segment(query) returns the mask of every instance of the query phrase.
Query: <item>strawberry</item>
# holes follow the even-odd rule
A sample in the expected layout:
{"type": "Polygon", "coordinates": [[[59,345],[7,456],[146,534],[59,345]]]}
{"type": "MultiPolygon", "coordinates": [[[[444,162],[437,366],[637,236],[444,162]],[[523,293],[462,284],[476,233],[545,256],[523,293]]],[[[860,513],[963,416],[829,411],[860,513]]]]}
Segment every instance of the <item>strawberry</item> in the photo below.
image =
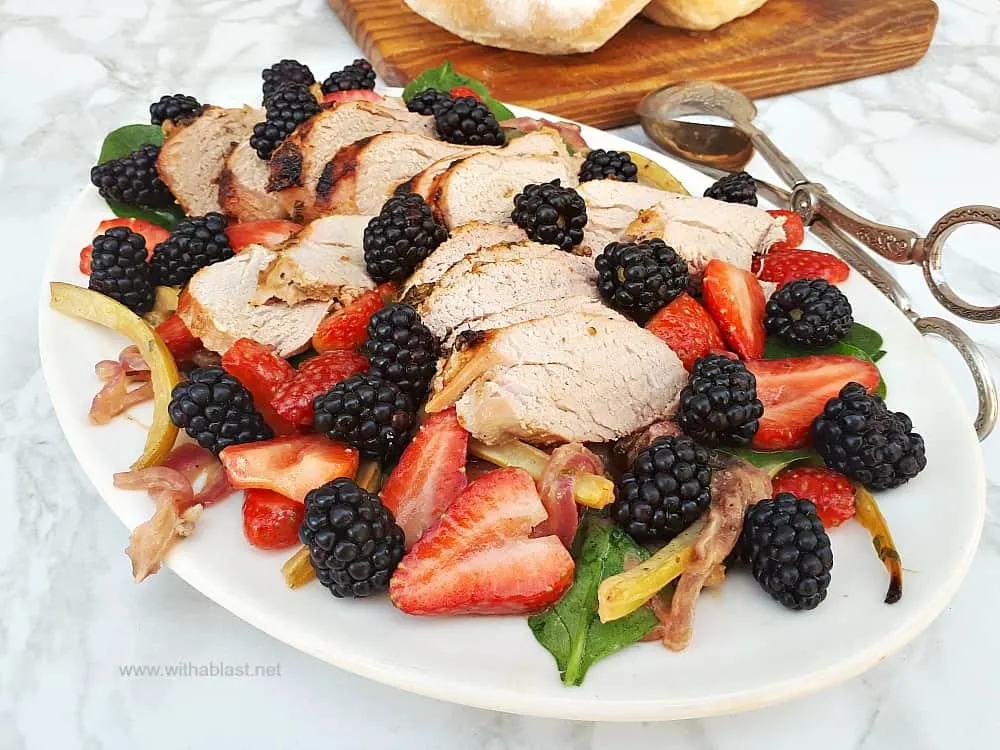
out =
{"type": "Polygon", "coordinates": [[[725,350],[725,345],[718,328],[711,316],[696,300],[686,293],[683,293],[654,315],[647,323],[645,327],[670,346],[682,361],[686,369],[690,370],[695,360],[714,351],[725,350]]]}
{"type": "Polygon", "coordinates": [[[182,319],[175,313],[156,327],[156,331],[161,337],[174,358],[175,362],[189,362],[194,354],[202,348],[201,341],[192,335],[182,319]]]}
{"type": "Polygon", "coordinates": [[[713,259],[705,267],[702,286],[705,305],[718,325],[723,337],[731,349],[745,360],[763,357],[766,335],[763,324],[765,307],[765,299],[758,280],[753,274],[718,259],[713,259]]]}
{"type": "Polygon", "coordinates": [[[385,483],[380,494],[383,502],[392,513],[405,535],[407,548],[412,547],[427,529],[446,511],[467,485],[465,466],[467,456],[468,434],[458,421],[455,408],[429,415],[403,453],[397,465],[385,483]]]}
{"type": "Polygon", "coordinates": [[[397,608],[409,614],[519,614],[535,612],[556,602],[572,582],[574,567],[572,557],[556,536],[530,538],[532,529],[547,518],[531,475],[522,469],[507,468],[490,472],[470,484],[438,521],[406,554],[390,581],[390,599],[397,608]]]}
{"type": "Polygon", "coordinates": [[[245,537],[251,545],[260,549],[280,549],[295,545],[298,541],[298,530],[304,515],[304,507],[301,503],[269,490],[261,489],[247,489],[243,506],[243,529],[245,537]]]}
{"type": "Polygon", "coordinates": [[[268,248],[274,248],[302,229],[302,225],[286,220],[265,220],[232,224],[226,227],[225,231],[234,252],[238,253],[251,244],[261,245],[268,248]]]}
{"type": "Polygon", "coordinates": [[[453,88],[449,91],[450,95],[455,98],[470,96],[482,102],[482,96],[471,88],[467,86],[458,86],[453,88]]]}
{"type": "MultiPolygon", "coordinates": [[[[147,260],[152,256],[155,246],[169,238],[169,232],[162,227],[140,219],[132,218],[117,218],[100,222],[93,236],[97,236],[114,227],[125,227],[145,237],[147,250],[147,260]]],[[[81,273],[89,276],[91,272],[90,262],[93,249],[90,244],[81,250],[79,266],[81,273]]]]}
{"type": "Polygon", "coordinates": [[[262,414],[267,422],[278,435],[290,435],[296,433],[295,425],[287,420],[272,408],[271,401],[278,387],[296,376],[296,371],[288,362],[274,353],[270,348],[251,339],[240,338],[222,356],[222,367],[248,389],[253,397],[254,404],[262,414]]]}
{"type": "Polygon", "coordinates": [[[332,92],[324,95],[322,99],[322,104],[336,104],[349,101],[362,100],[377,102],[383,100],[380,95],[371,90],[365,89],[352,89],[350,90],[332,92]]]}
{"type": "Polygon", "coordinates": [[[757,382],[757,395],[764,405],[764,413],[752,444],[756,450],[779,450],[795,448],[808,443],[813,420],[823,411],[828,401],[837,395],[843,386],[850,382],[861,383],[870,393],[879,385],[880,375],[876,367],[868,361],[845,355],[814,355],[796,358],[751,361],[746,363],[747,369],[754,374],[757,382]]]}
{"type": "Polygon", "coordinates": [[[372,315],[384,306],[384,299],[380,288],[366,292],[344,308],[328,316],[321,322],[312,338],[313,347],[320,352],[332,350],[356,350],[363,344],[367,336],[367,325],[372,315]]]}
{"type": "Polygon", "coordinates": [[[800,247],[805,237],[805,230],[803,222],[800,216],[797,212],[786,210],[769,210],[767,213],[773,217],[784,220],[782,224],[786,238],[784,242],[780,244],[787,249],[792,249],[800,247]]]}
{"type": "Polygon", "coordinates": [[[832,528],[853,517],[855,513],[855,491],[851,482],[844,476],[827,468],[801,467],[784,470],[772,481],[773,495],[787,491],[799,498],[811,500],[815,504],[820,518],[826,528],[832,528]]]}
{"type": "Polygon", "coordinates": [[[313,403],[315,397],[324,393],[338,383],[354,374],[365,371],[368,366],[368,360],[359,354],[349,351],[330,351],[311,358],[302,363],[294,377],[277,385],[270,402],[272,409],[282,418],[290,424],[301,429],[308,429],[312,427],[314,414],[313,403]]]}
{"type": "Polygon", "coordinates": [[[358,451],[348,446],[331,441],[323,434],[275,438],[271,440],[230,446],[219,454],[230,484],[236,488],[268,489],[301,503],[309,491],[338,477],[354,477],[358,469],[359,459],[358,451]]]}
{"type": "Polygon", "coordinates": [[[850,267],[838,258],[828,253],[810,250],[794,249],[782,249],[775,245],[767,255],[761,260],[760,279],[766,281],[777,282],[780,286],[791,281],[807,278],[823,278],[833,285],[846,281],[850,273],[850,267]]]}

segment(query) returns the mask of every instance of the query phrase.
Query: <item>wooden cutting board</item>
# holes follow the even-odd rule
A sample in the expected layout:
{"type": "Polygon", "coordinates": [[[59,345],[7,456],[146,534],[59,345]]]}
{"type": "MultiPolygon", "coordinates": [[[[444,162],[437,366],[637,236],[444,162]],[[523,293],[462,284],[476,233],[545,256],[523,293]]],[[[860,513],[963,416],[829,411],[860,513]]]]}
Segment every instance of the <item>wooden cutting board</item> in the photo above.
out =
{"type": "Polygon", "coordinates": [[[426,69],[450,59],[457,70],[481,80],[498,99],[529,106],[603,128],[635,123],[634,107],[642,96],[654,89],[684,80],[709,79],[724,82],[756,98],[877,74],[915,64],[927,51],[937,22],[938,10],[933,0],[772,0],[759,11],[713,32],[692,32],[663,28],[639,16],[597,52],[567,56],[543,56],[491,48],[462,40],[416,15],[399,0],[327,0],[388,85],[403,85],[426,69]]]}

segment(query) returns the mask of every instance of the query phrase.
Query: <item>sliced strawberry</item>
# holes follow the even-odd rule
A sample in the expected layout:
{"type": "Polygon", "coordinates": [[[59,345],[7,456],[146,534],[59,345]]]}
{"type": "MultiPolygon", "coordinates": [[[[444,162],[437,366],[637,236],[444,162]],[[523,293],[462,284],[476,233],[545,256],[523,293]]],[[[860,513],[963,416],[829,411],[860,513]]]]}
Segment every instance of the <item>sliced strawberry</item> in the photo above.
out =
{"type": "Polygon", "coordinates": [[[819,516],[825,527],[830,528],[837,526],[855,516],[855,490],[851,482],[844,476],[827,468],[809,467],[801,467],[784,470],[772,482],[773,495],[787,491],[799,498],[811,500],[816,506],[819,516]]]}
{"type": "Polygon", "coordinates": [[[690,370],[695,360],[712,352],[726,349],[720,330],[710,315],[696,300],[686,293],[682,294],[654,315],[647,323],[645,327],[670,346],[682,361],[686,369],[690,370]]]}
{"type": "Polygon", "coordinates": [[[157,327],[156,331],[161,337],[174,358],[175,362],[181,363],[190,361],[194,354],[202,348],[201,340],[193,336],[179,315],[173,314],[157,327]]]}
{"type": "Polygon", "coordinates": [[[439,520],[414,546],[403,559],[390,581],[390,599],[397,608],[410,614],[523,614],[537,611],[556,602],[572,582],[575,563],[556,535],[530,539],[531,530],[547,517],[531,476],[522,469],[508,468],[490,472],[470,484],[439,520]]]}
{"type": "Polygon", "coordinates": [[[451,89],[449,92],[451,96],[456,98],[470,96],[482,102],[482,96],[470,87],[466,86],[459,86],[451,89]]]}
{"type": "Polygon", "coordinates": [[[455,407],[430,415],[421,426],[383,487],[380,494],[383,502],[392,512],[405,535],[407,548],[411,548],[423,534],[451,505],[467,485],[465,466],[467,457],[468,433],[458,422],[455,407]]]}
{"type": "Polygon", "coordinates": [[[330,351],[311,358],[302,363],[298,371],[293,378],[280,384],[275,388],[270,404],[274,411],[291,425],[304,430],[312,427],[314,415],[313,402],[316,396],[323,394],[338,383],[354,374],[365,371],[368,367],[368,360],[361,355],[351,351],[330,351]]]}
{"type": "Polygon", "coordinates": [[[804,240],[805,236],[805,230],[803,222],[800,216],[797,212],[786,210],[769,210],[768,214],[782,221],[782,226],[784,230],[786,238],[782,245],[786,248],[791,249],[798,248],[804,240]]]}
{"type": "Polygon", "coordinates": [[[832,254],[812,250],[792,249],[781,249],[776,246],[762,259],[759,275],[760,280],[775,282],[782,285],[791,281],[808,278],[822,278],[833,284],[842,283],[848,279],[850,272],[849,265],[832,254]]]}
{"type": "Polygon", "coordinates": [[[763,355],[766,335],[763,325],[765,306],[765,299],[758,280],[753,274],[718,259],[713,259],[705,267],[702,286],[705,305],[718,325],[723,337],[730,347],[744,360],[757,359],[763,355]]]}
{"type": "Polygon", "coordinates": [[[269,347],[247,338],[237,340],[223,355],[221,364],[226,371],[242,383],[250,392],[253,397],[254,403],[277,435],[288,435],[296,433],[295,425],[284,418],[271,407],[271,401],[278,387],[296,376],[296,371],[288,362],[274,353],[269,347]]]}
{"type": "Polygon", "coordinates": [[[367,336],[367,325],[372,315],[385,305],[380,288],[366,292],[346,307],[326,317],[319,325],[312,339],[313,347],[320,352],[332,350],[356,350],[363,344],[367,336]]]}
{"type": "Polygon", "coordinates": [[[272,491],[263,489],[247,489],[243,506],[243,525],[244,535],[251,545],[260,549],[282,549],[298,543],[298,530],[305,512],[303,504],[272,491]]]}
{"type": "Polygon", "coordinates": [[[230,484],[236,488],[251,488],[268,489],[300,502],[310,490],[339,477],[354,477],[358,469],[359,455],[356,449],[332,441],[321,434],[290,437],[281,437],[266,441],[230,446],[219,454],[230,484]]]}
{"type": "Polygon", "coordinates": [[[808,443],[813,420],[822,412],[829,400],[837,395],[843,386],[850,382],[861,383],[870,393],[879,385],[880,375],[876,367],[870,362],[846,355],[815,355],[806,357],[746,362],[746,367],[756,376],[758,397],[764,405],[764,413],[753,441],[753,447],[758,450],[781,450],[799,447],[808,443]]]}
{"type": "MultiPolygon", "coordinates": [[[[110,229],[116,227],[126,227],[144,237],[146,241],[147,253],[147,259],[152,256],[155,246],[169,237],[169,232],[164,228],[146,221],[134,218],[117,218],[101,221],[93,235],[98,236],[110,229]]],[[[93,249],[91,244],[81,250],[79,266],[81,272],[89,276],[91,272],[90,262],[93,249]]]]}
{"type": "Polygon", "coordinates": [[[352,89],[350,90],[333,92],[323,95],[322,104],[336,104],[349,101],[362,100],[377,102],[382,100],[382,97],[374,91],[366,89],[352,89]]]}
{"type": "Polygon", "coordinates": [[[265,220],[232,224],[226,227],[225,232],[233,249],[237,254],[251,244],[261,245],[268,248],[274,248],[302,229],[302,225],[286,220],[265,220]]]}

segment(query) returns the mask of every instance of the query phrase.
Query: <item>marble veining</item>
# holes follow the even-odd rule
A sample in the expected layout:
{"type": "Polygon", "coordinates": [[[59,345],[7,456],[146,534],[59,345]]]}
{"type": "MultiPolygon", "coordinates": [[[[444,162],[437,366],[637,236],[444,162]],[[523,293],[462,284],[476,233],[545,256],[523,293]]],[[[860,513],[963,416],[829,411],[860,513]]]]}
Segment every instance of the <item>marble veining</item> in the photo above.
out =
{"type": "MultiPolygon", "coordinates": [[[[796,702],[741,715],[669,724],[589,724],[516,717],[456,706],[407,694],[337,670],[285,646],[235,618],[166,571],[144,587],[133,586],[122,553],[124,534],[78,468],[56,424],[39,369],[35,330],[38,280],[61,215],[86,178],[96,144],[109,127],[142,118],[149,99],[178,89],[212,102],[232,85],[255,91],[260,67],[284,56],[299,56],[319,72],[338,67],[357,57],[357,48],[322,0],[90,0],[0,0],[0,232],[5,240],[0,347],[0,527],[0,748],[134,748],[292,747],[319,716],[338,747],[487,750],[649,746],[696,750],[789,749],[987,750],[1000,744],[1000,640],[996,636],[1000,571],[1000,436],[985,443],[990,505],[983,539],[967,581],[942,617],[916,642],[857,680],[796,702]],[[122,677],[118,663],[212,662],[281,664],[281,678],[177,680],[122,677]]],[[[873,218],[926,232],[941,213],[957,205],[1000,201],[1000,7],[995,0],[945,0],[939,30],[928,58],[911,70],[760,102],[760,124],[811,178],[825,183],[841,200],[873,218]]],[[[963,291],[994,302],[1000,295],[1000,236],[966,229],[955,232],[949,278],[963,291]]],[[[916,268],[893,268],[920,312],[949,318],[926,292],[916,268]]],[[[966,325],[999,376],[1000,329],[966,325]]],[[[940,348],[958,384],[970,385],[957,357],[940,348]]],[[[627,128],[622,135],[645,143],[639,128],[627,128]]]]}

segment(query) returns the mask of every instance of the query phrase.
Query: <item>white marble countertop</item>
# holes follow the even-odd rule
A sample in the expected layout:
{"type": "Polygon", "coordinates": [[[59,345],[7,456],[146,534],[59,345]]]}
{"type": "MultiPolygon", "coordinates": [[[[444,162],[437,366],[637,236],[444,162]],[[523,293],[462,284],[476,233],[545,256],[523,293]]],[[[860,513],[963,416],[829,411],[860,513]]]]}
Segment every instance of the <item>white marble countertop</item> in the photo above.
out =
{"type": "MultiPolygon", "coordinates": [[[[310,733],[331,747],[483,749],[637,747],[706,748],[968,750],[1000,747],[1000,640],[996,632],[1000,570],[1000,436],[985,443],[991,505],[984,536],[967,582],[942,617],[913,644],[861,678],[794,703],[731,717],[663,724],[604,725],[524,718],[459,707],[407,694],[329,667],[254,630],[167,572],[136,588],[122,554],[124,530],[84,478],[56,424],[39,369],[36,341],[37,289],[45,257],[63,212],[87,177],[96,146],[107,129],[142,118],[149,99],[177,89],[211,102],[223,76],[256,91],[260,68],[286,55],[301,58],[318,71],[334,69],[357,57],[357,48],[322,0],[0,0],[0,233],[5,243],[0,281],[0,552],[0,748],[177,749],[181,748],[310,746],[310,733]],[[281,677],[253,679],[140,679],[120,676],[119,663],[278,663],[281,677]]],[[[911,70],[761,102],[762,126],[812,178],[826,183],[843,201],[880,220],[925,231],[944,210],[964,203],[1000,203],[1000,6],[996,0],[946,0],[936,40],[926,60],[911,70]]],[[[957,234],[956,283],[1000,298],[1000,235],[957,234]]],[[[1000,329],[966,326],[1000,377],[1000,329]]],[[[937,314],[915,270],[898,271],[920,310],[937,314]]],[[[955,376],[971,394],[968,378],[956,363],[955,376]]],[[[623,134],[642,141],[636,127],[623,134]]]]}

